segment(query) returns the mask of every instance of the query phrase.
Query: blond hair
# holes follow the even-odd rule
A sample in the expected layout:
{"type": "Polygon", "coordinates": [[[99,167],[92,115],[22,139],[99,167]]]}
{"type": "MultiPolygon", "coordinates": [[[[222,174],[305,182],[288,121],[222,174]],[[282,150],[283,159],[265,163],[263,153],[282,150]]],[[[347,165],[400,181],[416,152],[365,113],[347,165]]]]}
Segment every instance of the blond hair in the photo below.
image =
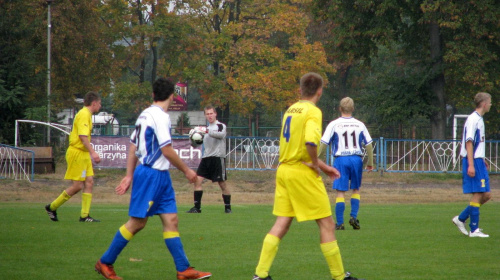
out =
{"type": "Polygon", "coordinates": [[[481,106],[481,103],[487,101],[489,99],[491,99],[491,95],[488,93],[484,92],[480,92],[476,94],[474,98],[474,102],[477,109],[478,108],[481,106]]]}
{"type": "Polygon", "coordinates": [[[340,109],[342,113],[348,114],[352,114],[352,113],[354,110],[354,103],[353,99],[349,97],[344,97],[340,102],[340,109]]]}

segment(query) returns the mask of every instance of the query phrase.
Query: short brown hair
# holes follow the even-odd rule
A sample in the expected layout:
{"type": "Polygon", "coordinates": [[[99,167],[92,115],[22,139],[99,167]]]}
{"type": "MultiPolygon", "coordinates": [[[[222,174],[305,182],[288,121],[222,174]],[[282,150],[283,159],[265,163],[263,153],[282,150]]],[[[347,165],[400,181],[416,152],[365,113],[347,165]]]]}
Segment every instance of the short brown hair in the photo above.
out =
{"type": "Polygon", "coordinates": [[[474,98],[474,102],[477,109],[478,108],[481,106],[481,103],[489,99],[491,99],[491,95],[488,93],[484,92],[480,92],[476,94],[474,98]]]}
{"type": "Polygon", "coordinates": [[[87,93],[86,94],[84,98],[84,106],[91,106],[94,101],[99,101],[101,99],[98,93],[91,91],[87,93]]]}
{"type": "Polygon", "coordinates": [[[323,79],[320,75],[316,73],[311,72],[306,74],[301,77],[300,82],[301,95],[304,97],[310,97],[314,96],[319,89],[323,87],[323,79]]]}
{"type": "Polygon", "coordinates": [[[342,113],[351,114],[354,110],[354,103],[353,99],[349,97],[344,97],[346,98],[341,99],[340,104],[340,109],[342,113]]]}

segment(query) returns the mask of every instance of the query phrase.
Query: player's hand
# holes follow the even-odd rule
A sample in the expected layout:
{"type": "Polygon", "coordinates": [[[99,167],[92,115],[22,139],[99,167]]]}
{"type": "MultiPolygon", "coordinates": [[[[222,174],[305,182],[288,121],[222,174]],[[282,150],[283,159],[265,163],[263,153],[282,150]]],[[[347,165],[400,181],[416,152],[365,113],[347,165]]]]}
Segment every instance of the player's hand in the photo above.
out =
{"type": "Polygon", "coordinates": [[[326,166],[326,167],[321,170],[325,173],[325,174],[329,176],[329,177],[332,181],[341,177],[341,175],[339,171],[335,168],[330,166],[326,166]]]}
{"type": "Polygon", "coordinates": [[[475,177],[475,169],[473,165],[469,165],[467,172],[467,175],[470,177],[475,177]]]}
{"type": "Polygon", "coordinates": [[[188,180],[191,183],[195,183],[197,179],[197,174],[191,169],[187,169],[189,170],[185,172],[185,176],[188,180]]]}
{"type": "Polygon", "coordinates": [[[320,176],[320,169],[318,165],[314,165],[313,163],[305,162],[301,162],[305,165],[312,169],[316,172],[317,176],[320,176]]]}
{"type": "Polygon", "coordinates": [[[374,169],[373,166],[371,166],[367,165],[366,168],[368,172],[374,171],[372,170],[374,169]]]}
{"type": "Polygon", "coordinates": [[[119,185],[115,188],[115,192],[117,195],[121,195],[125,194],[130,186],[132,181],[132,177],[126,176],[121,180],[121,181],[119,185]]]}
{"type": "Polygon", "coordinates": [[[96,164],[100,163],[101,159],[98,153],[94,152],[91,154],[93,160],[96,164]]]}

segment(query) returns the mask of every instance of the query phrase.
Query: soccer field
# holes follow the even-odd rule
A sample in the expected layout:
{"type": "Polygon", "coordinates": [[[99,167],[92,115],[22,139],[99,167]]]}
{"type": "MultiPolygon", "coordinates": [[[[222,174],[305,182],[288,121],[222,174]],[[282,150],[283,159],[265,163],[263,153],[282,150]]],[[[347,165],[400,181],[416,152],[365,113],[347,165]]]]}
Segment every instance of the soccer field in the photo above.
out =
{"type": "MultiPolygon", "coordinates": [[[[431,204],[364,204],[360,212],[361,230],[355,231],[350,227],[337,233],[345,268],[356,276],[372,280],[411,279],[500,279],[498,264],[500,257],[500,229],[497,224],[500,219],[500,203],[492,202],[481,208],[481,227],[492,237],[483,239],[463,237],[450,220],[464,207],[463,203],[431,204]]],[[[0,203],[0,279],[75,279],[105,279],[93,271],[93,265],[106,249],[117,230],[127,219],[127,207],[121,204],[93,204],[93,214],[102,219],[101,223],[79,223],[77,219],[80,209],[80,204],[69,204],[59,210],[60,223],[50,222],[41,203],[0,203]]],[[[213,272],[212,279],[235,280],[251,279],[257,262],[264,236],[274,221],[271,205],[233,205],[234,214],[223,214],[219,205],[208,205],[203,208],[203,214],[197,215],[184,213],[191,205],[179,205],[179,224],[182,241],[191,264],[198,269],[213,272]]],[[[320,250],[317,226],[314,222],[294,223],[289,233],[282,242],[271,272],[274,280],[290,280],[330,279],[325,260],[320,250]]],[[[118,274],[126,279],[175,279],[175,267],[163,241],[159,218],[152,217],[147,227],[132,240],[117,260],[115,267],[118,274]]]]}

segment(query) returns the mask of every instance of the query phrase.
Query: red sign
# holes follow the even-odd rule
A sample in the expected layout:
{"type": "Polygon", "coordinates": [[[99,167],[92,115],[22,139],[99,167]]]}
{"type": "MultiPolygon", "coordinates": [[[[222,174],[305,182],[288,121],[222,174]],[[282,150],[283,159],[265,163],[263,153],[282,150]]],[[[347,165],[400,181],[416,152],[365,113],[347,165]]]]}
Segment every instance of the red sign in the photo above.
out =
{"type": "Polygon", "coordinates": [[[187,111],[188,108],[187,103],[187,83],[177,83],[175,87],[175,95],[172,105],[171,103],[168,109],[170,111],[187,111]]]}
{"type": "MultiPolygon", "coordinates": [[[[94,168],[126,168],[128,154],[130,143],[130,137],[96,136],[93,135],[91,139],[91,145],[101,158],[101,162],[98,164],[94,164],[94,168]]],[[[180,139],[173,139],[173,148],[182,160],[191,168],[196,169],[201,161],[202,153],[201,146],[194,148],[191,146],[188,138],[184,138],[180,139]]]]}

